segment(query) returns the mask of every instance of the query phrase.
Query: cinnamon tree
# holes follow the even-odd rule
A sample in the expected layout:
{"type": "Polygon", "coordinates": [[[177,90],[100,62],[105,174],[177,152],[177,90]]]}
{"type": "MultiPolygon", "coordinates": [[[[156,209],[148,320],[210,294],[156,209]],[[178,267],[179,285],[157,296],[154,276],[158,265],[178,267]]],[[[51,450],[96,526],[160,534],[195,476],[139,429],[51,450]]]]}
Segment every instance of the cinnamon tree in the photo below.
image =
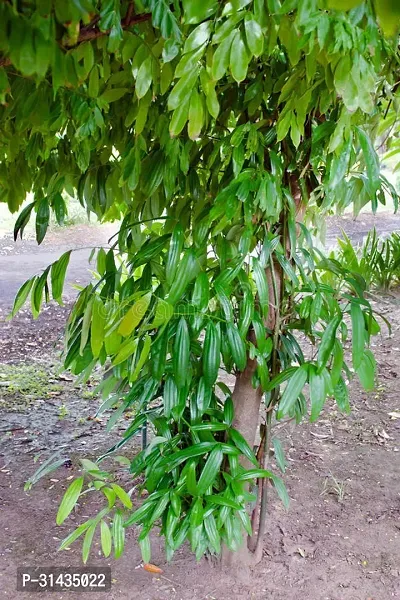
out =
{"type": "MultiPolygon", "coordinates": [[[[145,562],[150,560],[150,531],[161,526],[168,558],[188,538],[196,555],[241,549],[241,560],[260,558],[266,524],[268,481],[287,505],[288,496],[276,469],[286,470],[282,447],[271,435],[272,419],[317,420],[327,398],[334,398],[341,411],[350,410],[347,382],[355,373],[367,389],[374,386],[375,363],[368,341],[380,328],[364,295],[365,282],[313,247],[312,234],[324,229],[325,214],[353,206],[356,213],[369,202],[374,210],[391,195],[397,204],[396,192],[381,172],[373,140],[389,106],[397,106],[399,69],[397,41],[398,9],[390,0],[245,0],[219,1],[34,0],[24,3],[0,2],[0,197],[15,213],[30,191],[33,198],[16,219],[15,236],[34,218],[39,244],[45,236],[51,212],[61,224],[66,214],[68,196],[77,196],[84,207],[102,221],[122,219],[120,229],[110,248],[96,251],[98,279],[81,291],[70,315],[66,333],[65,366],[86,380],[97,365],[112,365],[102,385],[103,412],[113,408],[108,424],[111,428],[127,409],[136,411],[121,440],[97,464],[83,460],[84,474],[72,483],[61,504],[56,522],[64,522],[87,484],[104,496],[105,508],[64,540],[64,548],[83,533],[85,561],[95,532],[99,528],[105,555],[110,554],[112,541],[117,557],[123,552],[125,527],[140,524],[139,542],[145,562]],[[129,456],[131,477],[141,477],[148,494],[139,509],[133,511],[131,498],[104,472],[101,461],[117,452],[129,456]],[[141,452],[133,454],[132,439],[148,424],[154,434],[141,452]],[[351,356],[344,352],[352,326],[351,356]]],[[[60,301],[70,252],[23,285],[15,301],[14,314],[30,295],[35,316],[46,299],[60,301]]]]}

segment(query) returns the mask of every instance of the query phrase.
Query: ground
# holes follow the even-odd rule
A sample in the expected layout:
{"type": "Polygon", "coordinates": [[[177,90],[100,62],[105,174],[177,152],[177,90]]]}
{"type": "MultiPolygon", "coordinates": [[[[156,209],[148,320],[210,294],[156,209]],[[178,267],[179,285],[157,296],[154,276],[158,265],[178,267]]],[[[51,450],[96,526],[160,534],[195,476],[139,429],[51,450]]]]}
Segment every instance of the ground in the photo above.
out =
{"type": "MultiPolygon", "coordinates": [[[[187,548],[180,549],[170,565],[165,562],[161,538],[153,537],[153,562],[163,569],[163,574],[153,575],[143,570],[134,527],[127,532],[127,550],[120,560],[101,558],[98,539],[88,564],[112,567],[113,586],[106,598],[126,600],[226,600],[247,598],[257,600],[387,600],[400,597],[400,403],[398,393],[398,378],[400,374],[400,293],[376,299],[376,308],[390,318],[394,332],[390,338],[384,328],[375,343],[379,377],[373,393],[362,393],[356,381],[351,388],[352,412],[350,416],[340,415],[331,404],[317,423],[294,427],[292,423],[275,425],[274,432],[285,447],[288,464],[285,480],[292,500],[287,512],[272,492],[268,533],[262,562],[252,571],[226,571],[205,560],[197,564],[187,548]]],[[[16,593],[16,570],[18,566],[80,566],[80,543],[73,544],[68,551],[56,552],[60,541],[80,522],[98,508],[94,499],[89,499],[60,527],[55,526],[55,516],[62,493],[79,470],[79,457],[95,457],[116,440],[123,428],[105,432],[106,417],[94,418],[101,400],[95,394],[96,378],[87,385],[80,385],[60,369],[59,354],[62,344],[62,332],[74,289],[68,285],[66,307],[51,305],[35,322],[26,310],[10,322],[5,320],[15,292],[24,279],[58,256],[64,247],[98,245],[108,239],[111,230],[80,225],[66,232],[53,233],[39,251],[31,240],[15,246],[7,237],[0,241],[0,545],[0,598],[38,598],[45,594],[16,593]],[[29,491],[24,491],[24,483],[35,471],[40,463],[57,449],[66,463],[40,481],[29,491]]],[[[69,283],[83,283],[89,278],[86,261],[89,251],[81,250],[69,276],[69,283]]],[[[343,224],[353,236],[369,229],[371,217],[365,216],[361,228],[349,219],[334,222],[337,231],[343,224]]],[[[392,217],[382,218],[380,214],[377,224],[383,233],[398,226],[392,217]]],[[[137,439],[125,453],[132,455],[139,444],[137,439]]],[[[79,596],[72,594],[54,594],[55,599],[79,596]]],[[[92,593],[93,600],[105,598],[105,593],[92,593]]],[[[124,478],[120,483],[129,489],[129,482],[124,478]]],[[[331,228],[328,239],[333,240],[335,230],[331,228]]],[[[133,500],[140,503],[134,491],[133,500]]]]}

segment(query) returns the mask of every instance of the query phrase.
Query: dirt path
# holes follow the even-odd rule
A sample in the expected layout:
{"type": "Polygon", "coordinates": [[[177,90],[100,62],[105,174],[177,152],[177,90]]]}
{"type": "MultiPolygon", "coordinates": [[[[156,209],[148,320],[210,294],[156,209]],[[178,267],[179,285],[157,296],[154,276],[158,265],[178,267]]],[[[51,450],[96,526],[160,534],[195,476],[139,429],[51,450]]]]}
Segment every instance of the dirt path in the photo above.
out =
{"type": "MultiPolygon", "coordinates": [[[[290,509],[286,512],[277,498],[271,493],[269,528],[262,562],[251,572],[228,572],[212,566],[205,559],[197,564],[187,547],[180,550],[169,565],[165,562],[161,538],[153,536],[153,562],[164,569],[163,575],[151,575],[142,569],[135,528],[128,530],[126,553],[118,560],[101,558],[98,537],[88,564],[112,567],[113,586],[111,593],[91,593],[91,599],[186,600],[387,600],[400,597],[400,407],[398,384],[400,373],[400,296],[379,300],[377,308],[389,316],[394,326],[393,337],[388,338],[385,332],[377,338],[374,347],[379,367],[379,381],[375,391],[369,394],[361,392],[356,382],[351,387],[352,414],[347,417],[340,415],[332,404],[317,424],[304,424],[294,429],[291,424],[275,426],[274,432],[285,447],[288,466],[285,478],[291,499],[290,509]]],[[[0,413],[0,597],[37,600],[46,594],[16,594],[16,570],[18,566],[77,566],[81,564],[80,545],[76,542],[68,551],[57,552],[58,544],[74,527],[99,509],[98,500],[89,497],[62,527],[55,527],[55,517],[60,498],[71,478],[79,472],[79,456],[93,457],[109,447],[121,434],[122,428],[105,434],[106,415],[97,421],[94,417],[101,401],[93,393],[96,378],[87,386],[80,386],[59,371],[58,359],[68,307],[51,306],[35,321],[24,311],[12,322],[0,322],[0,385],[0,413]],[[42,480],[28,492],[23,491],[24,482],[56,448],[67,461],[47,478],[42,480]],[[21,378],[10,387],[5,377],[14,377],[7,369],[10,364],[17,365],[21,378]],[[21,392],[25,379],[31,393],[21,392]],[[41,452],[37,464],[33,459],[41,452]]],[[[20,278],[26,278],[31,256],[28,250],[14,259],[20,278]]],[[[124,454],[134,456],[140,442],[136,439],[124,454]]],[[[54,593],[54,599],[77,598],[82,595],[54,593]]],[[[8,295],[1,297],[0,306],[5,310],[9,305],[8,295]]],[[[3,254],[0,258],[0,277],[4,262],[11,257],[3,254]]],[[[87,276],[80,264],[77,277],[87,276]]],[[[129,483],[124,478],[121,483],[129,490],[129,483]]],[[[134,504],[141,502],[133,493],[134,504]]],[[[45,246],[42,253],[54,251],[45,246]]]]}
{"type": "Polygon", "coordinates": [[[326,239],[326,244],[329,248],[334,246],[337,238],[340,236],[343,229],[353,242],[357,245],[362,244],[365,238],[371,230],[375,227],[379,235],[386,236],[392,232],[400,230],[400,215],[392,212],[379,212],[375,215],[369,212],[363,212],[355,220],[351,214],[346,214],[339,217],[331,217],[328,219],[326,239]]]}
{"type": "Polygon", "coordinates": [[[11,307],[16,293],[24,281],[34,275],[41,272],[50,264],[59,258],[62,253],[73,248],[68,269],[64,294],[66,299],[75,297],[77,291],[72,287],[76,284],[85,285],[90,279],[90,266],[88,260],[93,248],[100,246],[107,247],[109,238],[116,232],[116,226],[112,225],[93,226],[85,225],[79,225],[65,229],[58,229],[48,234],[41,246],[38,246],[34,239],[14,241],[10,233],[0,238],[0,307],[11,307]]]}

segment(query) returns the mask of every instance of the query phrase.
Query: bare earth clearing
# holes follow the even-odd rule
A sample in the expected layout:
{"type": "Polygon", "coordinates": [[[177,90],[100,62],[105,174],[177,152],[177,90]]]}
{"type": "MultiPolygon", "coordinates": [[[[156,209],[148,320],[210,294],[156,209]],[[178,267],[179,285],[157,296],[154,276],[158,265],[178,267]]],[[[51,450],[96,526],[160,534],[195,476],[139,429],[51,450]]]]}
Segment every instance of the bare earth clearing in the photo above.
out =
{"type": "MultiPolygon", "coordinates": [[[[152,561],[163,569],[163,575],[152,575],[143,570],[134,527],[127,532],[127,550],[119,561],[105,559],[100,555],[98,538],[89,561],[90,565],[112,565],[113,584],[111,593],[91,593],[91,599],[190,600],[266,599],[277,600],[387,600],[400,597],[400,403],[398,389],[400,373],[400,294],[376,300],[375,307],[392,320],[393,336],[389,338],[385,327],[375,341],[379,378],[376,390],[368,394],[361,392],[356,381],[352,387],[352,414],[346,418],[329,405],[318,424],[303,424],[295,429],[291,424],[275,426],[275,432],[285,447],[288,464],[285,479],[291,499],[290,509],[286,512],[272,491],[268,531],[263,560],[251,573],[228,573],[205,560],[197,564],[186,547],[177,553],[170,565],[165,562],[161,539],[154,537],[152,561]]],[[[95,500],[86,495],[87,501],[62,527],[55,527],[55,516],[61,495],[79,468],[79,457],[93,457],[109,447],[124,429],[116,427],[111,436],[104,431],[105,419],[92,419],[101,401],[91,394],[92,386],[76,386],[71,376],[59,373],[58,359],[68,307],[50,306],[35,322],[26,310],[11,322],[4,321],[16,290],[25,279],[56,258],[66,248],[103,244],[114,231],[79,226],[60,234],[53,234],[39,250],[32,241],[15,245],[8,237],[0,240],[0,432],[0,594],[6,598],[40,598],[46,594],[16,593],[16,570],[18,566],[79,566],[81,559],[79,541],[67,551],[57,552],[59,543],[73,527],[98,510],[95,500]],[[60,447],[68,462],[25,493],[22,485],[45,458],[60,447]],[[15,384],[10,364],[16,365],[21,377],[15,384]]],[[[356,242],[371,228],[373,217],[366,215],[357,224],[349,219],[333,222],[328,239],[329,243],[343,224],[356,242]]],[[[87,281],[87,260],[90,250],[81,250],[69,273],[69,283],[87,281]]],[[[385,232],[398,228],[398,217],[380,214],[375,219],[380,231],[385,232]]],[[[79,593],[55,594],[54,599],[80,597],[79,593]]],[[[129,457],[135,453],[135,445],[124,451],[129,457]]],[[[69,285],[67,295],[70,299],[74,291],[69,285]]],[[[129,490],[128,479],[120,482],[129,490]]],[[[141,501],[134,495],[135,505],[141,501]]]]}

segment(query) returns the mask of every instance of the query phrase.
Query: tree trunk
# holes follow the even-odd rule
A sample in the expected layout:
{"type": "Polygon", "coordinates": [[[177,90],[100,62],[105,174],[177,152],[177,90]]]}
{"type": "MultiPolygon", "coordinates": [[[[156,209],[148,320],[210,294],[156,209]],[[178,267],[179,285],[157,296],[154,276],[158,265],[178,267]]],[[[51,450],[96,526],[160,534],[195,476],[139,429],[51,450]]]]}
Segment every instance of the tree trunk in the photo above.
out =
{"type": "MultiPolygon", "coordinates": [[[[233,425],[243,436],[252,449],[255,445],[258,431],[262,393],[260,388],[255,389],[252,384],[252,378],[257,366],[256,361],[249,358],[245,370],[237,375],[232,397],[235,415],[233,425]]],[[[270,266],[266,268],[266,274],[269,291],[269,309],[267,318],[265,322],[266,334],[274,337],[274,345],[277,343],[276,329],[279,324],[279,316],[284,287],[284,274],[280,264],[272,260],[270,266]]],[[[225,566],[251,566],[257,564],[262,558],[264,530],[257,534],[247,538],[238,552],[230,552],[227,548],[223,548],[222,561],[225,566]],[[254,538],[258,538],[256,543],[254,538]]],[[[288,178],[288,183],[296,208],[296,221],[303,220],[304,212],[301,191],[297,178],[292,173],[288,178]]],[[[281,239],[289,257],[290,253],[290,243],[284,232],[286,227],[286,222],[281,222],[281,239]]],[[[257,526],[263,529],[265,525],[260,519],[261,492],[258,497],[255,513],[259,520],[257,526]]],[[[247,468],[251,468],[250,462],[244,458],[242,464],[247,468]]],[[[268,485],[268,481],[261,481],[260,486],[260,492],[262,487],[268,485]]],[[[268,444],[265,451],[269,452],[268,444]]],[[[282,218],[285,219],[285,211],[282,218]]],[[[278,351],[275,347],[273,351],[278,351]]]]}
{"type": "MultiPolygon", "coordinates": [[[[235,415],[233,425],[241,433],[248,443],[252,449],[255,443],[257,433],[262,393],[260,388],[255,389],[252,385],[252,377],[256,369],[256,361],[249,359],[245,370],[237,375],[233,392],[232,397],[235,415]]],[[[223,564],[228,567],[237,566],[250,566],[255,563],[255,557],[248,547],[246,537],[241,548],[236,552],[231,552],[225,547],[223,548],[222,557],[223,564]]],[[[252,464],[245,457],[242,462],[244,468],[251,468],[252,464]]]]}

